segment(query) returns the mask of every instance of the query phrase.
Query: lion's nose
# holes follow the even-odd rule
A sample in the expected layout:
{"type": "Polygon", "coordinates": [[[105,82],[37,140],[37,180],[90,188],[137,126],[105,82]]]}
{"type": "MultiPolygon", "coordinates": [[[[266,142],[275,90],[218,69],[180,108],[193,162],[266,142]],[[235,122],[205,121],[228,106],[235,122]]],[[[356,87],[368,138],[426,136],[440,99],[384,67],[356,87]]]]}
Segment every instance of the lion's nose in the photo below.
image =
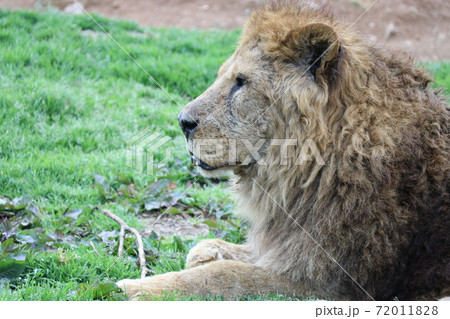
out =
{"type": "Polygon", "coordinates": [[[181,128],[187,139],[188,137],[189,139],[189,135],[193,133],[198,125],[198,120],[197,120],[190,115],[189,114],[185,114],[185,112],[181,112],[179,116],[178,117],[178,121],[181,128]]]}

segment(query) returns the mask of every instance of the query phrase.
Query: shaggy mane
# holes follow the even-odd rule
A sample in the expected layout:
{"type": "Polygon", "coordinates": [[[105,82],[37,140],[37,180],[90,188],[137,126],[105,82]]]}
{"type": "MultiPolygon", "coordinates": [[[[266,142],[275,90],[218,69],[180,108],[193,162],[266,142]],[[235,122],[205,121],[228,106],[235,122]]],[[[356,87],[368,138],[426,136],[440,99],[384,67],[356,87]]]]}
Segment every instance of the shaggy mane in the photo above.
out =
{"type": "Polygon", "coordinates": [[[286,76],[283,83],[277,83],[276,87],[291,88],[275,105],[269,116],[282,122],[272,136],[279,138],[295,138],[300,141],[311,139],[316,142],[326,164],[322,165],[312,162],[297,166],[292,163],[299,153],[295,154],[287,166],[279,166],[279,149],[268,150],[266,166],[255,166],[243,171],[236,179],[234,189],[239,199],[239,212],[251,225],[250,244],[254,246],[257,264],[297,280],[309,280],[313,291],[322,291],[324,296],[334,291],[336,298],[341,298],[344,290],[349,298],[363,299],[367,297],[343,271],[320,249],[319,245],[325,249],[369,292],[377,299],[390,299],[396,297],[407,299],[421,299],[425,294],[440,295],[444,289],[449,293],[450,240],[448,234],[450,228],[449,199],[449,113],[442,97],[428,85],[433,80],[424,69],[415,67],[412,58],[402,54],[388,54],[364,41],[359,34],[346,25],[332,18],[326,6],[318,6],[309,1],[279,1],[271,6],[253,13],[245,26],[241,44],[258,39],[266,55],[280,71],[286,68],[286,55],[293,54],[280,47],[291,32],[312,23],[322,23],[332,27],[339,37],[340,51],[325,81],[307,89],[297,84],[295,76],[286,76]]]}

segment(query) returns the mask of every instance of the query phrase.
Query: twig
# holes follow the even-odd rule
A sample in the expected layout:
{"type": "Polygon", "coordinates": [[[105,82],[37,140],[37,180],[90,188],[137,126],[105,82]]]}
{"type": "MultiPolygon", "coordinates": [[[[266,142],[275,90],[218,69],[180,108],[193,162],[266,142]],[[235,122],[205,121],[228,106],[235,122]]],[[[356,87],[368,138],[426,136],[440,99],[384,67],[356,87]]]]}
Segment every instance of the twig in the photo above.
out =
{"type": "Polygon", "coordinates": [[[121,224],[120,233],[119,241],[118,256],[120,257],[122,255],[124,243],[125,233],[125,229],[121,224]]]}
{"type": "Polygon", "coordinates": [[[93,243],[91,240],[90,242],[89,242],[93,249],[96,254],[100,257],[100,255],[93,243]]]}
{"type": "Polygon", "coordinates": [[[146,263],[145,258],[144,247],[141,235],[139,233],[135,228],[130,227],[120,218],[111,212],[105,209],[101,211],[103,214],[117,222],[121,226],[119,244],[118,255],[121,256],[123,250],[125,231],[131,232],[136,238],[138,246],[139,259],[141,271],[141,278],[145,278],[146,274],[147,274],[148,270],[145,266],[146,263]]]}

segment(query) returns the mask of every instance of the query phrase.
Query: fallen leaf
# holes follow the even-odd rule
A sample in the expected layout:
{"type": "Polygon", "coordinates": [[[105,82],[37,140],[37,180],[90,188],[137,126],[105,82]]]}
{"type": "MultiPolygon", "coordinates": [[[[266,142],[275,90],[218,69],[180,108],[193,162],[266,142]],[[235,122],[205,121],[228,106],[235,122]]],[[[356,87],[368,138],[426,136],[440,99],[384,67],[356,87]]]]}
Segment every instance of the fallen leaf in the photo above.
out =
{"type": "Polygon", "coordinates": [[[66,216],[74,219],[75,220],[77,219],[79,215],[83,212],[83,209],[77,209],[75,210],[74,210],[70,212],[63,214],[66,216]]]}

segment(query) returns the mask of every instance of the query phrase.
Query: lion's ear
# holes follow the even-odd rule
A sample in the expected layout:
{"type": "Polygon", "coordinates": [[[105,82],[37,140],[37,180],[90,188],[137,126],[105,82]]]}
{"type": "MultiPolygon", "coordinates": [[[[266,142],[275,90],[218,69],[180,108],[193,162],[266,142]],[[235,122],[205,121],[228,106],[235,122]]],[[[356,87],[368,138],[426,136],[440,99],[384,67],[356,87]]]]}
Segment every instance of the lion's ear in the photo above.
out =
{"type": "Polygon", "coordinates": [[[312,23],[298,30],[291,31],[286,40],[286,44],[290,47],[290,51],[294,59],[307,67],[309,72],[316,80],[323,76],[337,58],[340,44],[338,37],[334,30],[329,26],[322,23],[312,23]]]}

